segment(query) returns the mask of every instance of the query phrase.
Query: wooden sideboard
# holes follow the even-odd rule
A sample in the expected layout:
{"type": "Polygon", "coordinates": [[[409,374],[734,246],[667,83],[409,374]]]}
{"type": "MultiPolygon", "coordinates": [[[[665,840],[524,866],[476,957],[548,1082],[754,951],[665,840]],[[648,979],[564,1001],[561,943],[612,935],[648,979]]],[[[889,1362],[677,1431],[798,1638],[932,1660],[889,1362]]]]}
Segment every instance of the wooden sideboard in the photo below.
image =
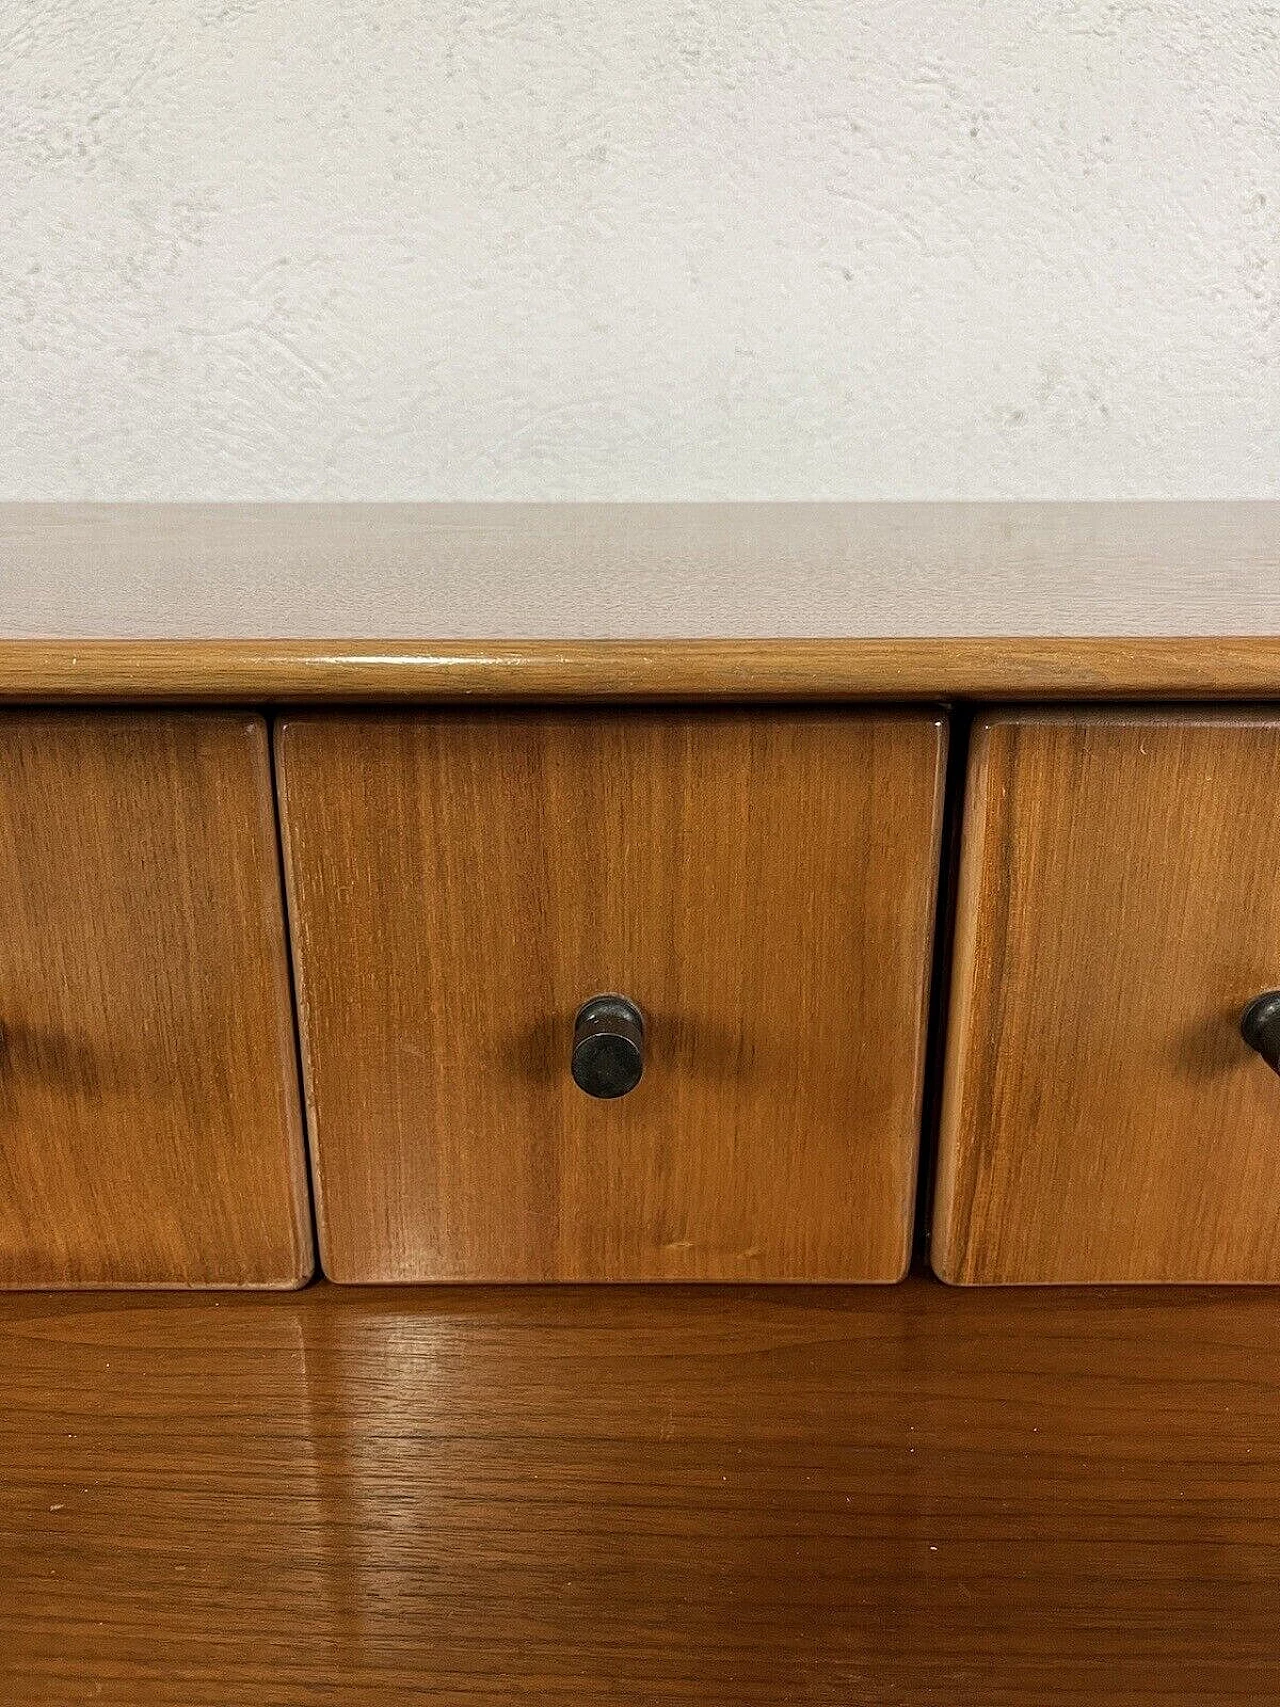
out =
{"type": "Polygon", "coordinates": [[[0,1698],[16,1707],[519,1702],[1103,1707],[1272,1701],[1280,1598],[1280,1292],[1097,1282],[1280,1280],[1276,1217],[1280,1019],[1252,999],[1280,983],[1280,912],[1272,872],[1280,794],[1280,505],[784,506],[0,506],[0,1286],[0,1698]],[[901,1285],[463,1286],[348,1282],[598,1278],[898,1281],[901,1285]]]}
{"type": "Polygon", "coordinates": [[[1086,586],[1126,568],[1198,608],[1280,609],[1280,506],[1066,508],[1039,522],[1053,549],[1034,551],[1036,515],[1016,508],[762,507],[642,515],[489,509],[349,512],[48,510],[0,510],[3,577],[54,576],[65,598],[118,569],[127,600],[224,554],[231,591],[285,563],[297,603],[353,561],[372,563],[400,600],[414,572],[528,567],[582,582],[620,565],[666,607],[689,575],[723,576],[736,548],[756,576],[769,549],[799,577],[838,561],[882,591],[901,575],[905,627],[976,577],[1008,579],[1011,633],[476,640],[15,636],[0,642],[0,879],[6,899],[0,978],[0,1285],[296,1287],[319,1268],[338,1282],[566,1280],[897,1281],[932,1227],[935,1272],[956,1283],[1280,1281],[1280,1079],[1240,1033],[1244,1009],[1280,982],[1280,908],[1272,875],[1280,816],[1280,637],[1154,633],[1047,636],[1022,631],[1054,596],[1051,569],[1086,586]],[[584,1014],[603,997],[616,1005],[586,1041],[616,1081],[577,1072],[584,1014]],[[1019,604],[1017,550],[1036,573],[1019,604]]]}

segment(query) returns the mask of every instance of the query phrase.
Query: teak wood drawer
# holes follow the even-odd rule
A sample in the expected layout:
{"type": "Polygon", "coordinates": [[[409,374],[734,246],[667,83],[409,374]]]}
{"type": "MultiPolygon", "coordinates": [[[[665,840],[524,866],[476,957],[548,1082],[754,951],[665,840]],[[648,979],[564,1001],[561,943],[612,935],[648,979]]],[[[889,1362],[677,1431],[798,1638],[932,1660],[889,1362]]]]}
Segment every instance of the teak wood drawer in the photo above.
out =
{"type": "Polygon", "coordinates": [[[245,713],[8,713],[0,721],[0,1286],[294,1286],[312,1273],[311,1243],[267,734],[263,720],[245,713]]]}
{"type": "Polygon", "coordinates": [[[974,731],[966,808],[934,1242],[934,1266],[948,1280],[972,1283],[1099,1282],[1255,1282],[1280,1280],[1280,1080],[1242,1041],[1239,1022],[1252,999],[1280,984],[1280,710],[1015,711],[983,718],[974,731]]]}
{"type": "Polygon", "coordinates": [[[338,1281],[513,1280],[895,1280],[905,1272],[910,1244],[945,745],[945,723],[932,711],[775,708],[583,709],[291,715],[277,726],[277,759],[322,1264],[338,1281]],[[626,998],[642,1017],[643,1076],[630,1092],[606,1100],[580,1090],[569,1070],[578,1010],[601,994],[626,998]]]}

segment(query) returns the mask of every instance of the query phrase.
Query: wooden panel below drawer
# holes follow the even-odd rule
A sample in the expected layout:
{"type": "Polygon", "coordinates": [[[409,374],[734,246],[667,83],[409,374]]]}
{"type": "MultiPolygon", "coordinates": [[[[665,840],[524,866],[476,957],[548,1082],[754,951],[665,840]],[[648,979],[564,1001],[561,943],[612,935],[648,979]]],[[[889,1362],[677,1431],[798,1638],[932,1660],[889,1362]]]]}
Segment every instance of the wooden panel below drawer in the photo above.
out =
{"type": "Polygon", "coordinates": [[[1269,1290],[958,1291],[914,1279],[897,1288],[821,1289],[622,1288],[375,1290],[318,1286],[285,1298],[1,1299],[0,1700],[11,1707],[637,1707],[1276,1707],[1280,1600],[1280,1294],[1269,1290]]]}
{"type": "Polygon", "coordinates": [[[243,714],[12,714],[0,725],[0,1286],[292,1286],[311,1271],[310,1235],[267,738],[261,719],[243,714]]]}
{"type": "Polygon", "coordinates": [[[1237,1026],[1251,997],[1280,983],[1280,715],[1141,710],[1012,714],[988,718],[975,729],[967,810],[934,1246],[935,1265],[944,1278],[962,1282],[1280,1281],[1280,1079],[1244,1046],[1237,1026]]]}
{"type": "Polygon", "coordinates": [[[278,728],[278,756],[324,1269],[337,1279],[898,1279],[909,1252],[944,739],[935,714],[776,710],[763,711],[582,711],[292,717],[278,728]],[[597,992],[622,992],[649,1020],[647,1070],[638,1089],[611,1103],[584,1097],[568,1075],[571,1029],[578,1005],[597,992]]]}

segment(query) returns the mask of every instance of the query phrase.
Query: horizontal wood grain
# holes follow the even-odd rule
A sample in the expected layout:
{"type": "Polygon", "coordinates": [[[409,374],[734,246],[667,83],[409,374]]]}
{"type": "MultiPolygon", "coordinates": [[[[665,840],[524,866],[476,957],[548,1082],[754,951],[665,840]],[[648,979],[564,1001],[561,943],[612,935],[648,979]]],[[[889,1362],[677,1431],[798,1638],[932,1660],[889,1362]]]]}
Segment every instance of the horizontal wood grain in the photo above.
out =
{"type": "Polygon", "coordinates": [[[9,637],[358,638],[378,644],[388,635],[468,643],[482,639],[702,639],[1280,634],[1280,503],[587,503],[0,504],[0,633],[9,637]]]}
{"type": "Polygon", "coordinates": [[[0,724],[0,1286],[296,1286],[311,1273],[311,1238],[267,732],[261,719],[245,713],[5,713],[0,724]]]}
{"type": "Polygon", "coordinates": [[[1280,1598],[1280,1294],[1264,1291],[958,1291],[916,1280],[891,1289],[314,1289],[271,1299],[97,1296],[0,1298],[0,1695],[8,1707],[229,1707],[525,1706],[744,1707],[1254,1707],[1275,1700],[1280,1598]]]}
{"type": "Polygon", "coordinates": [[[1253,996],[1280,985],[1280,889],[1275,878],[1280,832],[1280,711],[1032,711],[986,716],[974,729],[964,834],[933,1255],[945,1278],[969,1282],[1280,1282],[1280,1079],[1241,1041],[1239,1017],[1253,996]]]}
{"type": "Polygon", "coordinates": [[[1280,697],[1280,635],[1250,637],[1094,638],[563,641],[149,640],[0,640],[0,703],[72,702],[255,703],[274,704],[509,701],[774,701],[1170,699],[1198,700],[1280,697]]]}
{"type": "Polygon", "coordinates": [[[327,1275],[348,1282],[427,1280],[899,1280],[910,1250],[946,730],[938,713],[781,708],[774,711],[573,710],[293,716],[277,725],[277,761],[322,1260],[327,1275]],[[628,1096],[606,1102],[583,1095],[568,1072],[575,1012],[591,996],[617,992],[637,1002],[647,1021],[645,1077],[628,1096]]]}

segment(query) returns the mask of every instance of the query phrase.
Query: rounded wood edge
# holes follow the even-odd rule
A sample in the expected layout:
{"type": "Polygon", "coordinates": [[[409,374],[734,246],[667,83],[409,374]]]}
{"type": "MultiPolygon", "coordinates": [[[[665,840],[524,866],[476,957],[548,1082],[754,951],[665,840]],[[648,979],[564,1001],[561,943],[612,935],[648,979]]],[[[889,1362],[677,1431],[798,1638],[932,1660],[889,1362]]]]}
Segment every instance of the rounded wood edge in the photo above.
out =
{"type": "Polygon", "coordinates": [[[0,703],[124,701],[309,703],[346,702],[750,700],[1257,698],[1280,697],[1280,635],[1239,638],[1056,638],[423,642],[419,641],[0,640],[0,703]]]}

